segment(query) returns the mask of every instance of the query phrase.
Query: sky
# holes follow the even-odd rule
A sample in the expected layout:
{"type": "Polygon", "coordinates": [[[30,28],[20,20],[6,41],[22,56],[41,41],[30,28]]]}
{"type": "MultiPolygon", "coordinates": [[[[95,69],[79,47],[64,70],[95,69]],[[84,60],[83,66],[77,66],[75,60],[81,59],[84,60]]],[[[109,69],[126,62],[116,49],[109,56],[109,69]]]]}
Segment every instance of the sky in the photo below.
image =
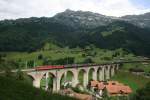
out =
{"type": "Polygon", "coordinates": [[[126,15],[141,14],[148,12],[150,12],[150,0],[0,0],[0,20],[7,19],[27,18],[30,17],[41,17],[45,16],[46,17],[51,17],[55,15],[57,13],[65,11],[67,9],[75,10],[75,11],[79,10],[86,11],[91,11],[97,13],[98,13],[109,16],[116,16],[118,17],[126,15]]]}

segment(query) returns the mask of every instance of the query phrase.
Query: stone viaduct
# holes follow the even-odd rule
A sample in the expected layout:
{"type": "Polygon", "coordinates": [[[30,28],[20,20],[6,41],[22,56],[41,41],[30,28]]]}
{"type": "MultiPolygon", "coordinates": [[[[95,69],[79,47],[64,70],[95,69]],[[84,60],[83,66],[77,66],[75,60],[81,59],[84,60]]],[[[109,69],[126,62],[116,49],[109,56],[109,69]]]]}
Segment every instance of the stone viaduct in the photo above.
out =
{"type": "Polygon", "coordinates": [[[118,70],[119,66],[119,64],[107,64],[103,65],[98,65],[88,66],[84,67],[86,66],[74,67],[69,67],[61,69],[57,69],[43,70],[39,71],[33,70],[26,73],[31,77],[32,77],[33,81],[33,86],[38,87],[36,88],[40,88],[40,82],[43,77],[44,77],[46,81],[45,84],[45,89],[47,90],[49,88],[48,81],[49,75],[53,76],[53,91],[58,92],[60,89],[61,85],[61,81],[62,77],[66,77],[67,76],[67,72],[71,72],[73,76],[72,79],[72,86],[76,87],[75,86],[79,83],[79,74],[82,70],[83,74],[83,86],[87,87],[86,86],[88,85],[89,75],[90,70],[92,70],[92,78],[93,80],[97,80],[101,81],[108,80],[115,74],[116,70],[118,70]],[[97,79],[98,78],[100,79],[97,79]]]}

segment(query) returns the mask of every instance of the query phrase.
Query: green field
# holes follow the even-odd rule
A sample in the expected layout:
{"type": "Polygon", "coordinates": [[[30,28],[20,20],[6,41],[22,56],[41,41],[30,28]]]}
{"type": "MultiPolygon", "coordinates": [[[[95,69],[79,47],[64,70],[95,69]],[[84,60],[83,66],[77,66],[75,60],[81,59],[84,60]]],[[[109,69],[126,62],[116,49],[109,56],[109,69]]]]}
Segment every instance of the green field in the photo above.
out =
{"type": "Polygon", "coordinates": [[[146,72],[150,72],[150,63],[145,63],[147,64],[141,63],[129,63],[127,64],[123,64],[122,69],[127,71],[131,68],[138,68],[142,69],[146,72]]]}
{"type": "Polygon", "coordinates": [[[137,75],[133,75],[133,74],[129,72],[124,72],[123,70],[119,70],[121,71],[118,71],[116,75],[112,78],[112,80],[116,80],[120,82],[130,86],[133,90],[134,92],[138,89],[143,87],[147,84],[146,83],[150,82],[150,79],[146,78],[142,76],[137,75]]]}
{"type": "MultiPolygon", "coordinates": [[[[94,47],[94,48],[87,47],[87,49],[86,50],[79,48],[70,49],[68,48],[59,48],[51,50],[41,50],[34,52],[30,53],[24,52],[0,52],[0,55],[6,55],[3,57],[4,56],[0,56],[1,57],[0,60],[2,59],[7,62],[9,62],[18,63],[13,65],[10,63],[7,64],[13,68],[11,69],[19,68],[15,66],[17,65],[22,67],[20,68],[31,68],[34,66],[37,66],[44,65],[44,62],[47,61],[49,63],[56,61],[57,63],[57,60],[66,58],[71,57],[74,59],[73,62],[74,63],[89,63],[89,61],[86,59],[90,59],[90,62],[97,63],[101,63],[108,62],[118,61],[119,59],[128,60],[134,60],[139,59],[136,56],[122,49],[111,50],[99,49],[94,47]],[[32,67],[27,63],[31,62],[31,61],[35,63],[31,65],[33,66],[32,67]],[[41,56],[41,58],[38,57],[41,56]]],[[[64,63],[64,64],[68,64],[67,59],[64,63]]],[[[1,64],[0,67],[1,69],[1,64]]],[[[58,62],[57,64],[59,64],[58,62]]]]}

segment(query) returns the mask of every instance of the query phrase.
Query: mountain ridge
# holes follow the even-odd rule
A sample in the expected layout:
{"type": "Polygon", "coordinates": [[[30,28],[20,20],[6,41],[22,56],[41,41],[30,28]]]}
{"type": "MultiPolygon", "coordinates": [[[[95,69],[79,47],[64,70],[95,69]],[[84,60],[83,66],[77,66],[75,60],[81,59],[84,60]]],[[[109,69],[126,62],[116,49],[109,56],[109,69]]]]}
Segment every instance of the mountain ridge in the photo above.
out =
{"type": "Polygon", "coordinates": [[[49,19],[50,21],[54,20],[52,21],[62,23],[70,22],[71,27],[72,26],[78,25],[82,27],[92,28],[100,26],[106,25],[114,21],[119,20],[126,21],[133,24],[138,26],[141,27],[148,27],[149,29],[150,21],[150,12],[144,13],[145,14],[133,15],[127,15],[120,17],[108,16],[97,13],[95,13],[88,11],[84,11],[78,10],[80,11],[75,11],[68,9],[67,9],[63,12],[57,13],[57,14],[51,17],[35,17],[25,18],[21,18],[13,20],[5,19],[7,20],[1,20],[0,23],[7,22],[13,23],[14,21],[16,22],[23,21],[23,20],[28,22],[29,21],[31,20],[29,19],[37,19],[35,20],[42,19],[49,19]],[[71,24],[70,20],[71,21],[73,22],[71,24]],[[76,25],[71,25],[74,24],[76,25]],[[149,22],[146,22],[147,21],[149,22]],[[79,24],[76,24],[77,23],[79,24]]]}
{"type": "Polygon", "coordinates": [[[83,48],[88,45],[93,44],[100,48],[108,49],[112,49],[123,48],[128,49],[128,50],[138,54],[145,54],[143,55],[149,54],[150,49],[149,45],[150,43],[150,39],[148,38],[150,35],[150,29],[147,27],[140,27],[137,25],[130,23],[132,22],[122,20],[120,19],[109,17],[103,15],[92,13],[93,12],[73,11],[68,10],[66,11],[58,14],[53,17],[49,18],[44,17],[38,18],[34,17],[25,19],[10,20],[0,21],[0,51],[34,51],[42,48],[43,45],[47,42],[49,42],[57,45],[61,47],[69,46],[69,47],[73,48],[79,46],[83,48]]]}

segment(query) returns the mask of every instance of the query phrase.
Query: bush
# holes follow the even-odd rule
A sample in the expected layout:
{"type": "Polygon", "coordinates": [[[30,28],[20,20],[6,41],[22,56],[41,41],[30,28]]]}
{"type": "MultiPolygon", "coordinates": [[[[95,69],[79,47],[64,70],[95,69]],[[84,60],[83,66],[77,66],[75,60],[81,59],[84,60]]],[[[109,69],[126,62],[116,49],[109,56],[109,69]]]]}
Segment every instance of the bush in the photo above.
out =
{"type": "Polygon", "coordinates": [[[144,88],[137,90],[135,95],[134,100],[150,100],[150,82],[148,83],[147,84],[144,88]]]}
{"type": "Polygon", "coordinates": [[[43,61],[43,65],[51,65],[52,64],[52,60],[51,60],[48,58],[44,58],[43,61]]]}
{"type": "Polygon", "coordinates": [[[12,77],[11,67],[10,69],[10,67],[6,67],[5,70],[5,76],[8,77],[12,77]]]}
{"type": "Polygon", "coordinates": [[[41,54],[38,55],[38,60],[39,60],[43,59],[43,55],[41,54]]]}
{"type": "Polygon", "coordinates": [[[16,79],[19,80],[24,80],[24,74],[23,73],[19,68],[16,74],[16,79]]]}
{"type": "Polygon", "coordinates": [[[34,63],[36,63],[32,60],[31,60],[27,62],[27,66],[30,68],[33,68],[34,67],[34,63]]]}
{"type": "Polygon", "coordinates": [[[132,72],[144,72],[144,70],[139,68],[130,68],[129,71],[132,72]]]}
{"type": "Polygon", "coordinates": [[[85,63],[94,63],[92,59],[91,58],[87,58],[82,62],[85,63]]]}
{"type": "Polygon", "coordinates": [[[83,52],[82,57],[86,57],[86,54],[84,53],[83,52]]]}
{"type": "Polygon", "coordinates": [[[104,57],[101,59],[106,60],[111,60],[113,58],[109,57],[104,57]]]}
{"type": "Polygon", "coordinates": [[[62,58],[52,61],[52,64],[55,65],[59,65],[72,64],[74,63],[74,57],[65,57],[67,58],[62,58]]]}

